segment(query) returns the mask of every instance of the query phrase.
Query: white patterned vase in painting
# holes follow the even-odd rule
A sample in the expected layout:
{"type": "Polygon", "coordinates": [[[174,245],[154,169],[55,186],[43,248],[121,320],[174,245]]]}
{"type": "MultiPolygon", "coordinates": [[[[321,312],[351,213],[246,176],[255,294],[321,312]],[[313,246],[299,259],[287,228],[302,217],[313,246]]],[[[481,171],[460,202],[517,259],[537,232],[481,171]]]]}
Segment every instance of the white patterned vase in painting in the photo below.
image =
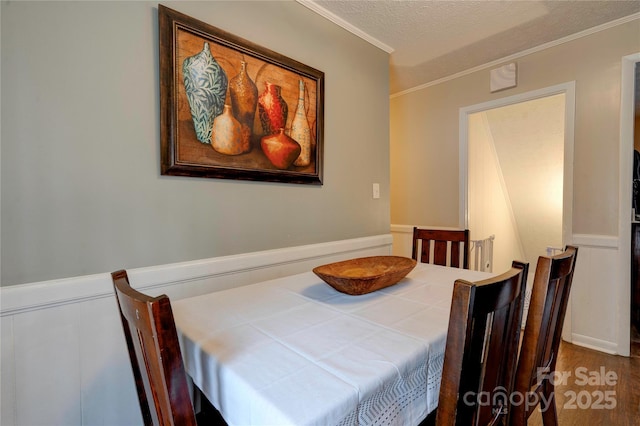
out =
{"type": "Polygon", "coordinates": [[[209,45],[206,41],[202,51],[195,55],[185,59],[182,66],[184,83],[197,139],[201,142],[210,144],[213,120],[222,113],[225,100],[228,83],[226,74],[211,54],[209,45]]]}

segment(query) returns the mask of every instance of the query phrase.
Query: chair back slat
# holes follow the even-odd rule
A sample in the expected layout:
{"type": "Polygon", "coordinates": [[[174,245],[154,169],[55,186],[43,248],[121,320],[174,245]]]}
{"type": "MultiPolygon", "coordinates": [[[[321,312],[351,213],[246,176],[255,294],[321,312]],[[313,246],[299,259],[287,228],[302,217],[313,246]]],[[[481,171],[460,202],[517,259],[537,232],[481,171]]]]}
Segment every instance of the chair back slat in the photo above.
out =
{"type": "MultiPolygon", "coordinates": [[[[456,243],[452,243],[451,245],[450,254],[450,259],[451,265],[456,265],[460,266],[461,265],[460,258],[460,244],[456,243]]],[[[464,261],[463,264],[464,266],[464,261]]]]}
{"type": "Polygon", "coordinates": [[[422,263],[432,263],[437,265],[457,267],[467,269],[469,268],[469,230],[448,230],[426,229],[414,227],[413,232],[412,258],[422,263]],[[451,261],[447,265],[447,257],[451,261]],[[431,256],[433,251],[433,261],[431,261],[431,256]],[[433,250],[431,249],[433,243],[433,250]]]}
{"type": "MultiPolygon", "coordinates": [[[[426,240],[423,240],[421,246],[421,255],[419,261],[423,263],[429,263],[430,261],[431,246],[430,241],[426,240]]],[[[413,251],[415,252],[417,249],[417,245],[414,238],[414,247],[413,251]]],[[[415,255],[411,255],[414,260],[418,260],[418,259],[415,255]]]]}
{"type": "Polygon", "coordinates": [[[447,257],[447,241],[434,240],[434,264],[441,265],[446,265],[447,257]]]}
{"type": "Polygon", "coordinates": [[[517,352],[528,264],[514,261],[510,270],[496,277],[474,283],[456,279],[453,292],[442,377],[436,421],[438,425],[486,425],[505,421],[509,405],[508,395],[513,388],[517,357],[517,352]],[[493,404],[481,404],[485,394],[493,404]]]}
{"type": "Polygon", "coordinates": [[[122,270],[111,274],[118,304],[142,413],[145,425],[163,426],[174,425],[196,425],[194,410],[192,406],[172,311],[169,298],[165,295],[153,298],[135,290],[130,286],[126,271],[122,270]]]}
{"type": "Polygon", "coordinates": [[[547,402],[543,414],[546,424],[557,424],[557,418],[553,386],[546,373],[552,373],[555,369],[564,321],[576,263],[578,248],[568,245],[563,253],[551,257],[541,256],[538,260],[532,291],[518,362],[515,389],[522,395],[529,396],[531,402],[514,407],[511,417],[513,425],[526,425],[527,419],[538,405],[531,401],[539,401],[542,395],[547,402]]]}

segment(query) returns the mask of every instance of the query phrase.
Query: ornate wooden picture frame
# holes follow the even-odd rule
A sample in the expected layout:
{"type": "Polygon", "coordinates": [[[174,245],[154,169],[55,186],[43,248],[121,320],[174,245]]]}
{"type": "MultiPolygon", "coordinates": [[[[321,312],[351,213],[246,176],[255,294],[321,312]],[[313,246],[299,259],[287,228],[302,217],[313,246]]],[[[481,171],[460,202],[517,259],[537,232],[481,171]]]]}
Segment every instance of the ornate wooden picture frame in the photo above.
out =
{"type": "Polygon", "coordinates": [[[324,73],[315,69],[159,4],[158,8],[159,30],[161,162],[161,174],[169,175],[311,184],[322,184],[323,154],[324,73]]]}

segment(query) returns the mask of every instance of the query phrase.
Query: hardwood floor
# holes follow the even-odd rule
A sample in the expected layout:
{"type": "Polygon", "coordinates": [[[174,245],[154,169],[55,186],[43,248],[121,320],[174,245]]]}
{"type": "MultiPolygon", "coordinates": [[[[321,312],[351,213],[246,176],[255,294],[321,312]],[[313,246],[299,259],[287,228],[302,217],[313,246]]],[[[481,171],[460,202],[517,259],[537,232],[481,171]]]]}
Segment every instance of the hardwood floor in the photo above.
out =
{"type": "MultiPolygon", "coordinates": [[[[556,367],[556,397],[559,426],[570,425],[588,426],[595,425],[636,426],[640,425],[640,355],[636,354],[630,358],[606,354],[564,342],[562,342],[556,367]],[[564,380],[560,378],[560,374],[566,375],[564,380]]],[[[529,419],[528,426],[542,426],[541,413],[536,409],[529,419]]]]}

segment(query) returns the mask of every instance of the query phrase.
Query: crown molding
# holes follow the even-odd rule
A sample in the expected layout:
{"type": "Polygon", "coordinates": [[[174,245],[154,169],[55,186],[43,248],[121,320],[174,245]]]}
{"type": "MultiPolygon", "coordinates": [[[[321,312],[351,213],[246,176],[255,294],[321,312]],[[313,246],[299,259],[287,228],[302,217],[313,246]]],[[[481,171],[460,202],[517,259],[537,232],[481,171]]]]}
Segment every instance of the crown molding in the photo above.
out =
{"type": "Polygon", "coordinates": [[[523,57],[541,51],[569,42],[630,22],[640,19],[640,13],[636,13],[631,15],[603,24],[588,29],[523,51],[460,72],[407,89],[390,95],[391,99],[413,92],[417,91],[449,81],[485,69],[497,66],[523,57]]]}
{"type": "MultiPolygon", "coordinates": [[[[390,99],[433,86],[488,68],[496,66],[541,51],[603,31],[635,20],[640,19],[640,13],[636,13],[614,20],[544,44],[480,65],[434,80],[419,85],[390,95],[390,99]]],[[[355,35],[386,52],[390,54],[394,52],[394,48],[389,46],[317,4],[312,0],[295,0],[295,1],[355,35]]]]}
{"type": "Polygon", "coordinates": [[[320,6],[312,0],[297,0],[295,1],[334,23],[373,45],[390,54],[395,50],[386,44],[375,38],[324,8],[320,6]]]}

